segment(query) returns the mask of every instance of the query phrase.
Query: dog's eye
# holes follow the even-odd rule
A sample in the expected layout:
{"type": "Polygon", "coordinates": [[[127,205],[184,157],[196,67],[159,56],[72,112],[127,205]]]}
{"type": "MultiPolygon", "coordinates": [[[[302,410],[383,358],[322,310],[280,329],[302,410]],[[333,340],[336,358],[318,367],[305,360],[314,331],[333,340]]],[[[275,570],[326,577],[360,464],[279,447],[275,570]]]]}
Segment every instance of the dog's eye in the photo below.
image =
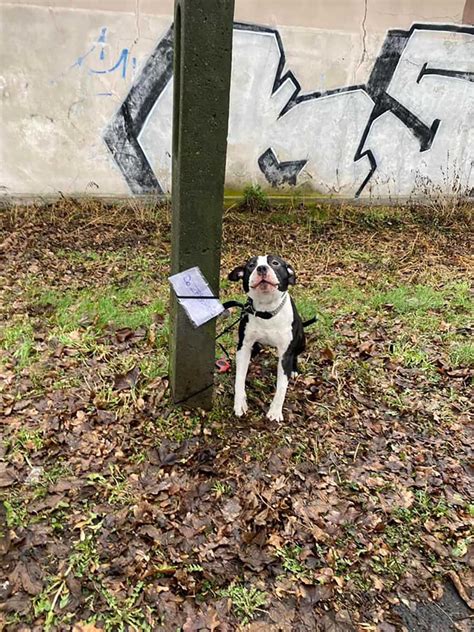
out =
{"type": "Polygon", "coordinates": [[[255,268],[255,265],[257,265],[253,262],[248,264],[249,269],[251,269],[255,268]]]}
{"type": "Polygon", "coordinates": [[[272,266],[276,267],[280,266],[280,262],[276,261],[278,260],[273,260],[271,263],[272,266]]]}

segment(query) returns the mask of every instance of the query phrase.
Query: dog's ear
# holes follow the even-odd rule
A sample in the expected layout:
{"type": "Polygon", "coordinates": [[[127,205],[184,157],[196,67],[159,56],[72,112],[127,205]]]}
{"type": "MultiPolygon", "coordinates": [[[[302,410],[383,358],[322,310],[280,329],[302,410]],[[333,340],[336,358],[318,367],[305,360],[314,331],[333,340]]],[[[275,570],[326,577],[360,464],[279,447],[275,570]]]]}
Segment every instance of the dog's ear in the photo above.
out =
{"type": "Polygon", "coordinates": [[[240,280],[243,279],[245,270],[244,266],[238,266],[228,274],[228,280],[233,281],[235,282],[240,280]]]}
{"type": "Polygon", "coordinates": [[[295,285],[296,283],[296,275],[294,269],[289,265],[287,265],[288,279],[288,284],[291,285],[295,285]]]}

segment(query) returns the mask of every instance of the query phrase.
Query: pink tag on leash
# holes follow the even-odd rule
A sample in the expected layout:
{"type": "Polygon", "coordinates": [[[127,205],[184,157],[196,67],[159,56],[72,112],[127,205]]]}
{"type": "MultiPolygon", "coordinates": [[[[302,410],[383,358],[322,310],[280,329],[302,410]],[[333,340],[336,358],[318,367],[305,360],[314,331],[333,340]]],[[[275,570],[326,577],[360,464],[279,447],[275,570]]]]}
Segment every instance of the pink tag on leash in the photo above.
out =
{"type": "Polygon", "coordinates": [[[228,372],[231,368],[231,366],[230,361],[224,358],[219,358],[221,359],[216,360],[216,366],[219,373],[223,373],[228,372]]]}

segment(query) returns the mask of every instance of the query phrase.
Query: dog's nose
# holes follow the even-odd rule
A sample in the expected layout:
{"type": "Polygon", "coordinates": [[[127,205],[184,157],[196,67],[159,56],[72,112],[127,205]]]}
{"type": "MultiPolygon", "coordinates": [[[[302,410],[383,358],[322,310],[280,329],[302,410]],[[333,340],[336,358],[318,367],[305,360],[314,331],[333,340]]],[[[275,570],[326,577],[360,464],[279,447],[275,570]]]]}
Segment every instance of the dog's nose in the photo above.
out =
{"type": "Polygon", "coordinates": [[[261,265],[257,267],[257,273],[258,273],[263,276],[264,276],[267,274],[268,268],[266,265],[261,265]]]}

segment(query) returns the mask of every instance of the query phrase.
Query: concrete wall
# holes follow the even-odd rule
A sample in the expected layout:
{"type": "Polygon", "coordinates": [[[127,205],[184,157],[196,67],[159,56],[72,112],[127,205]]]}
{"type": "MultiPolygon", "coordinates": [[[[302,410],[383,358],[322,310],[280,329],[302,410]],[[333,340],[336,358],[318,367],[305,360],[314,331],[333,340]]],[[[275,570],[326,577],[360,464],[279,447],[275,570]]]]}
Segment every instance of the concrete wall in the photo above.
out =
{"type": "MultiPolygon", "coordinates": [[[[347,197],[394,197],[425,193],[436,187],[466,191],[474,189],[474,0],[236,0],[227,175],[227,187],[240,188],[251,182],[276,190],[312,190],[319,194],[347,197]]],[[[50,0],[1,2],[1,66],[0,70],[1,144],[0,191],[7,195],[38,195],[62,193],[122,195],[170,191],[172,76],[171,66],[173,1],[169,0],[50,0]]]]}

